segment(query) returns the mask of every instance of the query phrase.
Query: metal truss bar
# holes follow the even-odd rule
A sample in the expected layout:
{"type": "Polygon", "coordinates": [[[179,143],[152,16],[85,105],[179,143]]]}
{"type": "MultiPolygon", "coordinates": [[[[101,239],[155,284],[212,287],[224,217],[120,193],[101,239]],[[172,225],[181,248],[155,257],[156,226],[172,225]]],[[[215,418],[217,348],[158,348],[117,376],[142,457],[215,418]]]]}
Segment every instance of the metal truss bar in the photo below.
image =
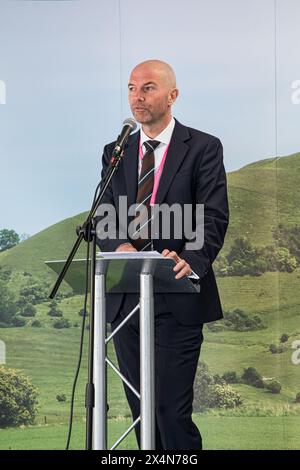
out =
{"type": "Polygon", "coordinates": [[[140,415],[125,432],[115,443],[111,448],[110,450],[114,450],[125,438],[138,423],[140,420],[140,418],[141,420],[140,415]]]}
{"type": "Polygon", "coordinates": [[[132,391],[137,397],[139,399],[140,399],[140,395],[136,390],[130,383],[123,375],[118,369],[110,360],[107,356],[106,358],[106,361],[115,372],[132,391]]]}
{"type": "Polygon", "coordinates": [[[134,308],[126,317],[118,326],[110,336],[106,338],[105,343],[106,341],[106,345],[113,337],[124,325],[134,314],[140,307],[140,306],[139,302],[134,308]]]}

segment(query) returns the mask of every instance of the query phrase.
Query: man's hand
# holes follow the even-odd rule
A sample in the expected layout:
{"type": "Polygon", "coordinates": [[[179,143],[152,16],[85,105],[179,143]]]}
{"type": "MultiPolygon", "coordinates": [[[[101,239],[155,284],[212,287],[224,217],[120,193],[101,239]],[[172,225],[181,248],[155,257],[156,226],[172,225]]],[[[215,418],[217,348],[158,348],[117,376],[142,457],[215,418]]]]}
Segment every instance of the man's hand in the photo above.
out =
{"type": "Polygon", "coordinates": [[[119,245],[115,251],[118,252],[137,252],[137,250],[129,243],[124,243],[120,245],[119,245]]]}
{"type": "Polygon", "coordinates": [[[179,279],[185,277],[183,276],[187,276],[191,275],[192,271],[192,270],[190,266],[185,260],[181,259],[175,251],[171,251],[171,252],[167,249],[166,249],[162,252],[162,256],[169,257],[175,260],[176,264],[173,269],[177,273],[175,277],[175,279],[179,279]]]}

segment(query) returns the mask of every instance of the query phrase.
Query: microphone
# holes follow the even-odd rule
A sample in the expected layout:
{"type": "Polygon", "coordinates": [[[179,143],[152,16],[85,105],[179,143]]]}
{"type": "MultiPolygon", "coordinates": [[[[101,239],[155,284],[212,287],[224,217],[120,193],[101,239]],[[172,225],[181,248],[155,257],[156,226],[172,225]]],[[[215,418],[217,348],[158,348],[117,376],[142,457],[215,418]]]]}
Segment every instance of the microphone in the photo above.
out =
{"type": "Polygon", "coordinates": [[[121,132],[119,136],[118,137],[115,147],[112,154],[113,158],[118,158],[122,153],[125,145],[131,132],[135,130],[137,126],[136,121],[132,118],[128,118],[123,121],[123,127],[121,132]]]}

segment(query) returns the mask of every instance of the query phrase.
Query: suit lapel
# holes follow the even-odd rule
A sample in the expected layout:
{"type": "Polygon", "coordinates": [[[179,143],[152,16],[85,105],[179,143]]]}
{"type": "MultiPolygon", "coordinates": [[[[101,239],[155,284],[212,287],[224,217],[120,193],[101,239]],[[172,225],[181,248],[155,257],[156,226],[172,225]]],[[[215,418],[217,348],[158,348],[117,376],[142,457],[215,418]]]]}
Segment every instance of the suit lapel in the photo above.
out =
{"type": "Polygon", "coordinates": [[[127,192],[128,202],[129,206],[136,202],[137,191],[138,173],[138,158],[139,148],[138,150],[140,132],[136,132],[131,138],[128,142],[124,150],[124,156],[123,165],[125,176],[127,192]]]}
{"type": "Polygon", "coordinates": [[[161,176],[155,202],[157,205],[162,203],[173,180],[177,172],[189,149],[189,146],[184,142],[190,138],[190,135],[188,129],[176,120],[176,121],[169,147],[163,170],[161,176]]]}
{"type": "MultiPolygon", "coordinates": [[[[160,204],[162,203],[175,176],[189,149],[189,146],[185,143],[190,137],[188,129],[176,120],[176,121],[164,166],[161,176],[156,198],[156,204],[160,204]]],[[[128,201],[129,206],[136,203],[138,175],[138,170],[139,146],[140,132],[137,132],[132,135],[125,148],[124,153],[123,167],[125,176],[128,201]]]]}

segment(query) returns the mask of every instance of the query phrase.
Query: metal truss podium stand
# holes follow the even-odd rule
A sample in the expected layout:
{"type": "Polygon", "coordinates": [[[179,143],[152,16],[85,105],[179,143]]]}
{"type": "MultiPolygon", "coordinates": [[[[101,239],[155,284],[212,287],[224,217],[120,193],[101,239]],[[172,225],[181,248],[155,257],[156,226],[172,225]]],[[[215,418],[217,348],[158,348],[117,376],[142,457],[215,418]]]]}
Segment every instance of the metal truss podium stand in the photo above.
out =
{"type": "MultiPolygon", "coordinates": [[[[96,261],[94,311],[94,353],[93,362],[95,395],[93,419],[93,450],[107,450],[107,365],[110,366],[140,400],[140,415],[110,449],[115,449],[119,444],[140,421],[141,429],[141,450],[155,450],[155,407],[154,320],[154,293],[199,293],[199,287],[195,286],[188,277],[179,280],[175,279],[175,274],[173,270],[175,263],[171,258],[167,258],[156,252],[142,252],[130,253],[114,252],[112,253],[100,253],[96,261]],[[140,392],[133,387],[107,356],[107,345],[124,325],[139,309],[140,319],[140,392]],[[140,293],[140,302],[129,314],[112,334],[107,337],[106,332],[106,293],[140,293]]],[[[71,265],[65,277],[65,281],[72,287],[75,293],[83,293],[85,272],[85,260],[74,260],[71,265]]],[[[65,261],[50,261],[45,263],[59,274],[65,261]]]]}

